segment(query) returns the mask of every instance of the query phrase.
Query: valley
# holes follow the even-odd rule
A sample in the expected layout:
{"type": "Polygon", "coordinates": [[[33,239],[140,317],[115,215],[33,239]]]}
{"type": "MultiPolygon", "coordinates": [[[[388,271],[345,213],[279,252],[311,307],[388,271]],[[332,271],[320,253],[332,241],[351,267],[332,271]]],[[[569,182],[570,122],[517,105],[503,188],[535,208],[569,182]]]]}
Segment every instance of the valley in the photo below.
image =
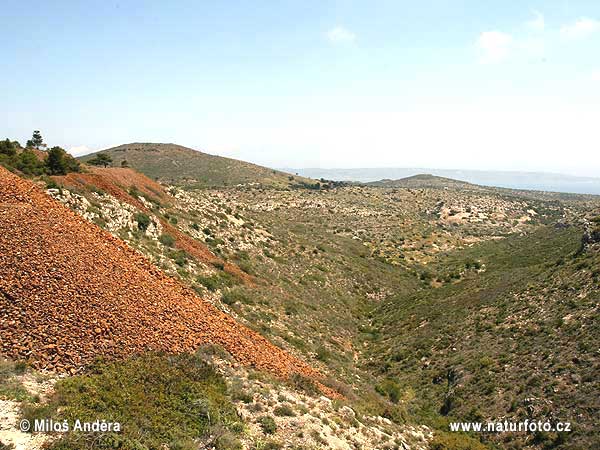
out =
{"type": "MultiPolygon", "coordinates": [[[[69,379],[85,385],[103,374],[165,365],[160,356],[129,360],[127,355],[160,352],[188,353],[200,348],[194,359],[168,359],[172,371],[190,374],[190,364],[205,367],[222,383],[223,418],[235,409],[239,418],[221,424],[230,443],[219,447],[214,428],[202,437],[208,448],[369,448],[477,449],[482,448],[593,448],[600,444],[594,425],[599,409],[598,306],[600,298],[600,239],[595,239],[600,207],[598,197],[491,188],[426,175],[366,185],[306,179],[212,156],[216,178],[204,155],[165,144],[131,144],[108,150],[113,168],[83,166],[83,171],[33,180],[38,186],[18,188],[22,182],[15,176],[2,171],[3,280],[9,280],[9,271],[51,273],[50,278],[81,283],[81,302],[74,306],[75,291],[62,301],[66,310],[97,311],[100,333],[119,343],[120,321],[131,327],[122,356],[106,350],[102,369],[86,370],[97,351],[82,352],[76,345],[42,352],[44,337],[62,333],[48,327],[37,341],[28,321],[20,323],[22,342],[11,344],[21,306],[10,299],[30,297],[32,302],[61,296],[41,284],[32,291],[32,279],[22,275],[21,292],[12,281],[2,284],[2,352],[16,361],[25,360],[42,372],[62,367],[63,353],[86,357],[63,367],[75,375],[57,383],[57,391],[67,399],[69,379]],[[574,423],[573,433],[450,434],[450,421],[521,420],[525,417],[574,423]],[[148,344],[129,342],[142,323],[148,344]],[[81,233],[75,253],[63,253],[76,233],[81,233]],[[132,298],[120,317],[117,306],[132,288],[132,298]],[[82,267],[75,279],[60,270],[59,259],[65,268],[82,267]],[[124,255],[101,259],[109,246],[124,255]],[[111,267],[106,274],[93,273],[94,258],[99,267],[111,267]],[[134,292],[150,280],[156,284],[147,292],[134,292]],[[104,307],[113,311],[114,322],[104,320],[104,307]],[[55,205],[62,203],[75,213],[71,216],[55,205]],[[180,317],[172,313],[186,305],[180,317]],[[42,203],[49,213],[39,214],[42,203]]],[[[97,325],[80,331],[94,335],[97,325]]]]}

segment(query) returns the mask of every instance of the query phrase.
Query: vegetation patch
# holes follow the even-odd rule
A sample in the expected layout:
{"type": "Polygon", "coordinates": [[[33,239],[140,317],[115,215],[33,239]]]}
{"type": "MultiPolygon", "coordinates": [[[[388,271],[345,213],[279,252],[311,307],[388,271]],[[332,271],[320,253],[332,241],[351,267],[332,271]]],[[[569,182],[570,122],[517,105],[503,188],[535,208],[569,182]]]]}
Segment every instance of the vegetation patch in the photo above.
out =
{"type": "Polygon", "coordinates": [[[118,362],[99,362],[86,374],[60,380],[56,385],[53,397],[44,405],[29,405],[23,408],[23,416],[31,421],[50,417],[74,423],[76,419],[87,422],[98,420],[121,423],[121,433],[89,434],[81,432],[72,432],[52,444],[52,449],[135,449],[168,447],[174,449],[196,448],[194,441],[207,436],[214,426],[231,427],[240,420],[229,398],[224,380],[200,357],[186,354],[180,355],[148,354],[118,362]]]}
{"type": "Polygon", "coordinates": [[[274,434],[277,430],[277,426],[275,421],[273,417],[269,416],[263,416],[259,419],[259,423],[263,432],[266,434],[274,434]]]}

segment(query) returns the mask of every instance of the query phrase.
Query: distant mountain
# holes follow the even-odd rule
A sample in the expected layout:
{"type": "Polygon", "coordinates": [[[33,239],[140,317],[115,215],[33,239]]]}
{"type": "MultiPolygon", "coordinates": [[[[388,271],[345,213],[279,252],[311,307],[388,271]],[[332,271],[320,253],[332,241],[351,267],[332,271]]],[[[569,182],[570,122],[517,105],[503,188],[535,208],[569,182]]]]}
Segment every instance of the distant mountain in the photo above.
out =
{"type": "Polygon", "coordinates": [[[254,183],[271,186],[285,187],[301,180],[280,171],[233,159],[208,154],[175,144],[155,143],[130,143],[80,157],[80,161],[87,162],[99,153],[107,154],[112,158],[114,166],[119,167],[125,159],[129,166],[152,178],[172,183],[183,183],[209,187],[231,186],[254,183]]]}
{"type": "Polygon", "coordinates": [[[308,168],[304,169],[283,169],[289,172],[312,178],[322,178],[342,181],[373,182],[383,180],[395,180],[425,173],[480,185],[520,189],[587,194],[593,194],[600,195],[600,178],[580,177],[558,174],[531,172],[490,171],[411,168],[367,168],[345,169],[329,169],[308,168]]]}

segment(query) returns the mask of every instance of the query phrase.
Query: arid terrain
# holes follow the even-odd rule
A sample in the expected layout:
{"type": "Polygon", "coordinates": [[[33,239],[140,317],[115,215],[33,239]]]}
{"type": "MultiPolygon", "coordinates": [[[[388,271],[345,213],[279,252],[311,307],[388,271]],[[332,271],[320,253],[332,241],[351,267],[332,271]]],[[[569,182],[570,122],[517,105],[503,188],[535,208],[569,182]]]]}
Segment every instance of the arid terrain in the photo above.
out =
{"type": "MultiPolygon", "coordinates": [[[[598,305],[600,298],[600,201],[598,197],[488,188],[426,175],[365,185],[309,180],[236,161],[220,159],[172,145],[131,144],[108,150],[113,168],[87,166],[64,175],[20,177],[0,168],[0,349],[7,360],[0,372],[1,442],[32,449],[40,435],[19,434],[8,421],[53,412],[62,418],[105,414],[131,424],[132,433],[106,437],[101,448],[247,448],[431,449],[530,448],[594,448],[600,444],[596,421],[600,410],[600,378],[598,305]],[[139,406],[149,401],[135,384],[165,399],[166,404],[153,404],[153,413],[175,422],[187,407],[177,390],[191,389],[213,412],[198,425],[190,421],[189,434],[172,433],[123,410],[130,401],[139,406]],[[450,433],[450,421],[525,420],[572,421],[571,433],[450,433]],[[109,379],[119,380],[128,389],[129,401],[116,392],[109,379]],[[145,427],[154,430],[148,438],[135,437],[145,427]],[[193,370],[205,370],[199,380],[193,370]]],[[[40,440],[53,448],[94,448],[88,435],[40,440]]]]}

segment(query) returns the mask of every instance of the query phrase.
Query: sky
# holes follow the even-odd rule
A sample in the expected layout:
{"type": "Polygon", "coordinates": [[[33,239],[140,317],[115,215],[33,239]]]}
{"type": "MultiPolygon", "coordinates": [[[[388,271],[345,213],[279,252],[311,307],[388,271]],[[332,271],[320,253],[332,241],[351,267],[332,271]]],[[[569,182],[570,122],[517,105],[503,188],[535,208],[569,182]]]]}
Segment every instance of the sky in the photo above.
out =
{"type": "Polygon", "coordinates": [[[25,142],[33,129],[41,130],[47,143],[81,154],[129,142],[173,142],[211,153],[276,167],[302,168],[415,167],[496,170],[541,171],[600,177],[600,2],[596,0],[505,0],[355,1],[351,0],[241,1],[52,1],[0,0],[1,99],[0,136],[25,142]]]}

